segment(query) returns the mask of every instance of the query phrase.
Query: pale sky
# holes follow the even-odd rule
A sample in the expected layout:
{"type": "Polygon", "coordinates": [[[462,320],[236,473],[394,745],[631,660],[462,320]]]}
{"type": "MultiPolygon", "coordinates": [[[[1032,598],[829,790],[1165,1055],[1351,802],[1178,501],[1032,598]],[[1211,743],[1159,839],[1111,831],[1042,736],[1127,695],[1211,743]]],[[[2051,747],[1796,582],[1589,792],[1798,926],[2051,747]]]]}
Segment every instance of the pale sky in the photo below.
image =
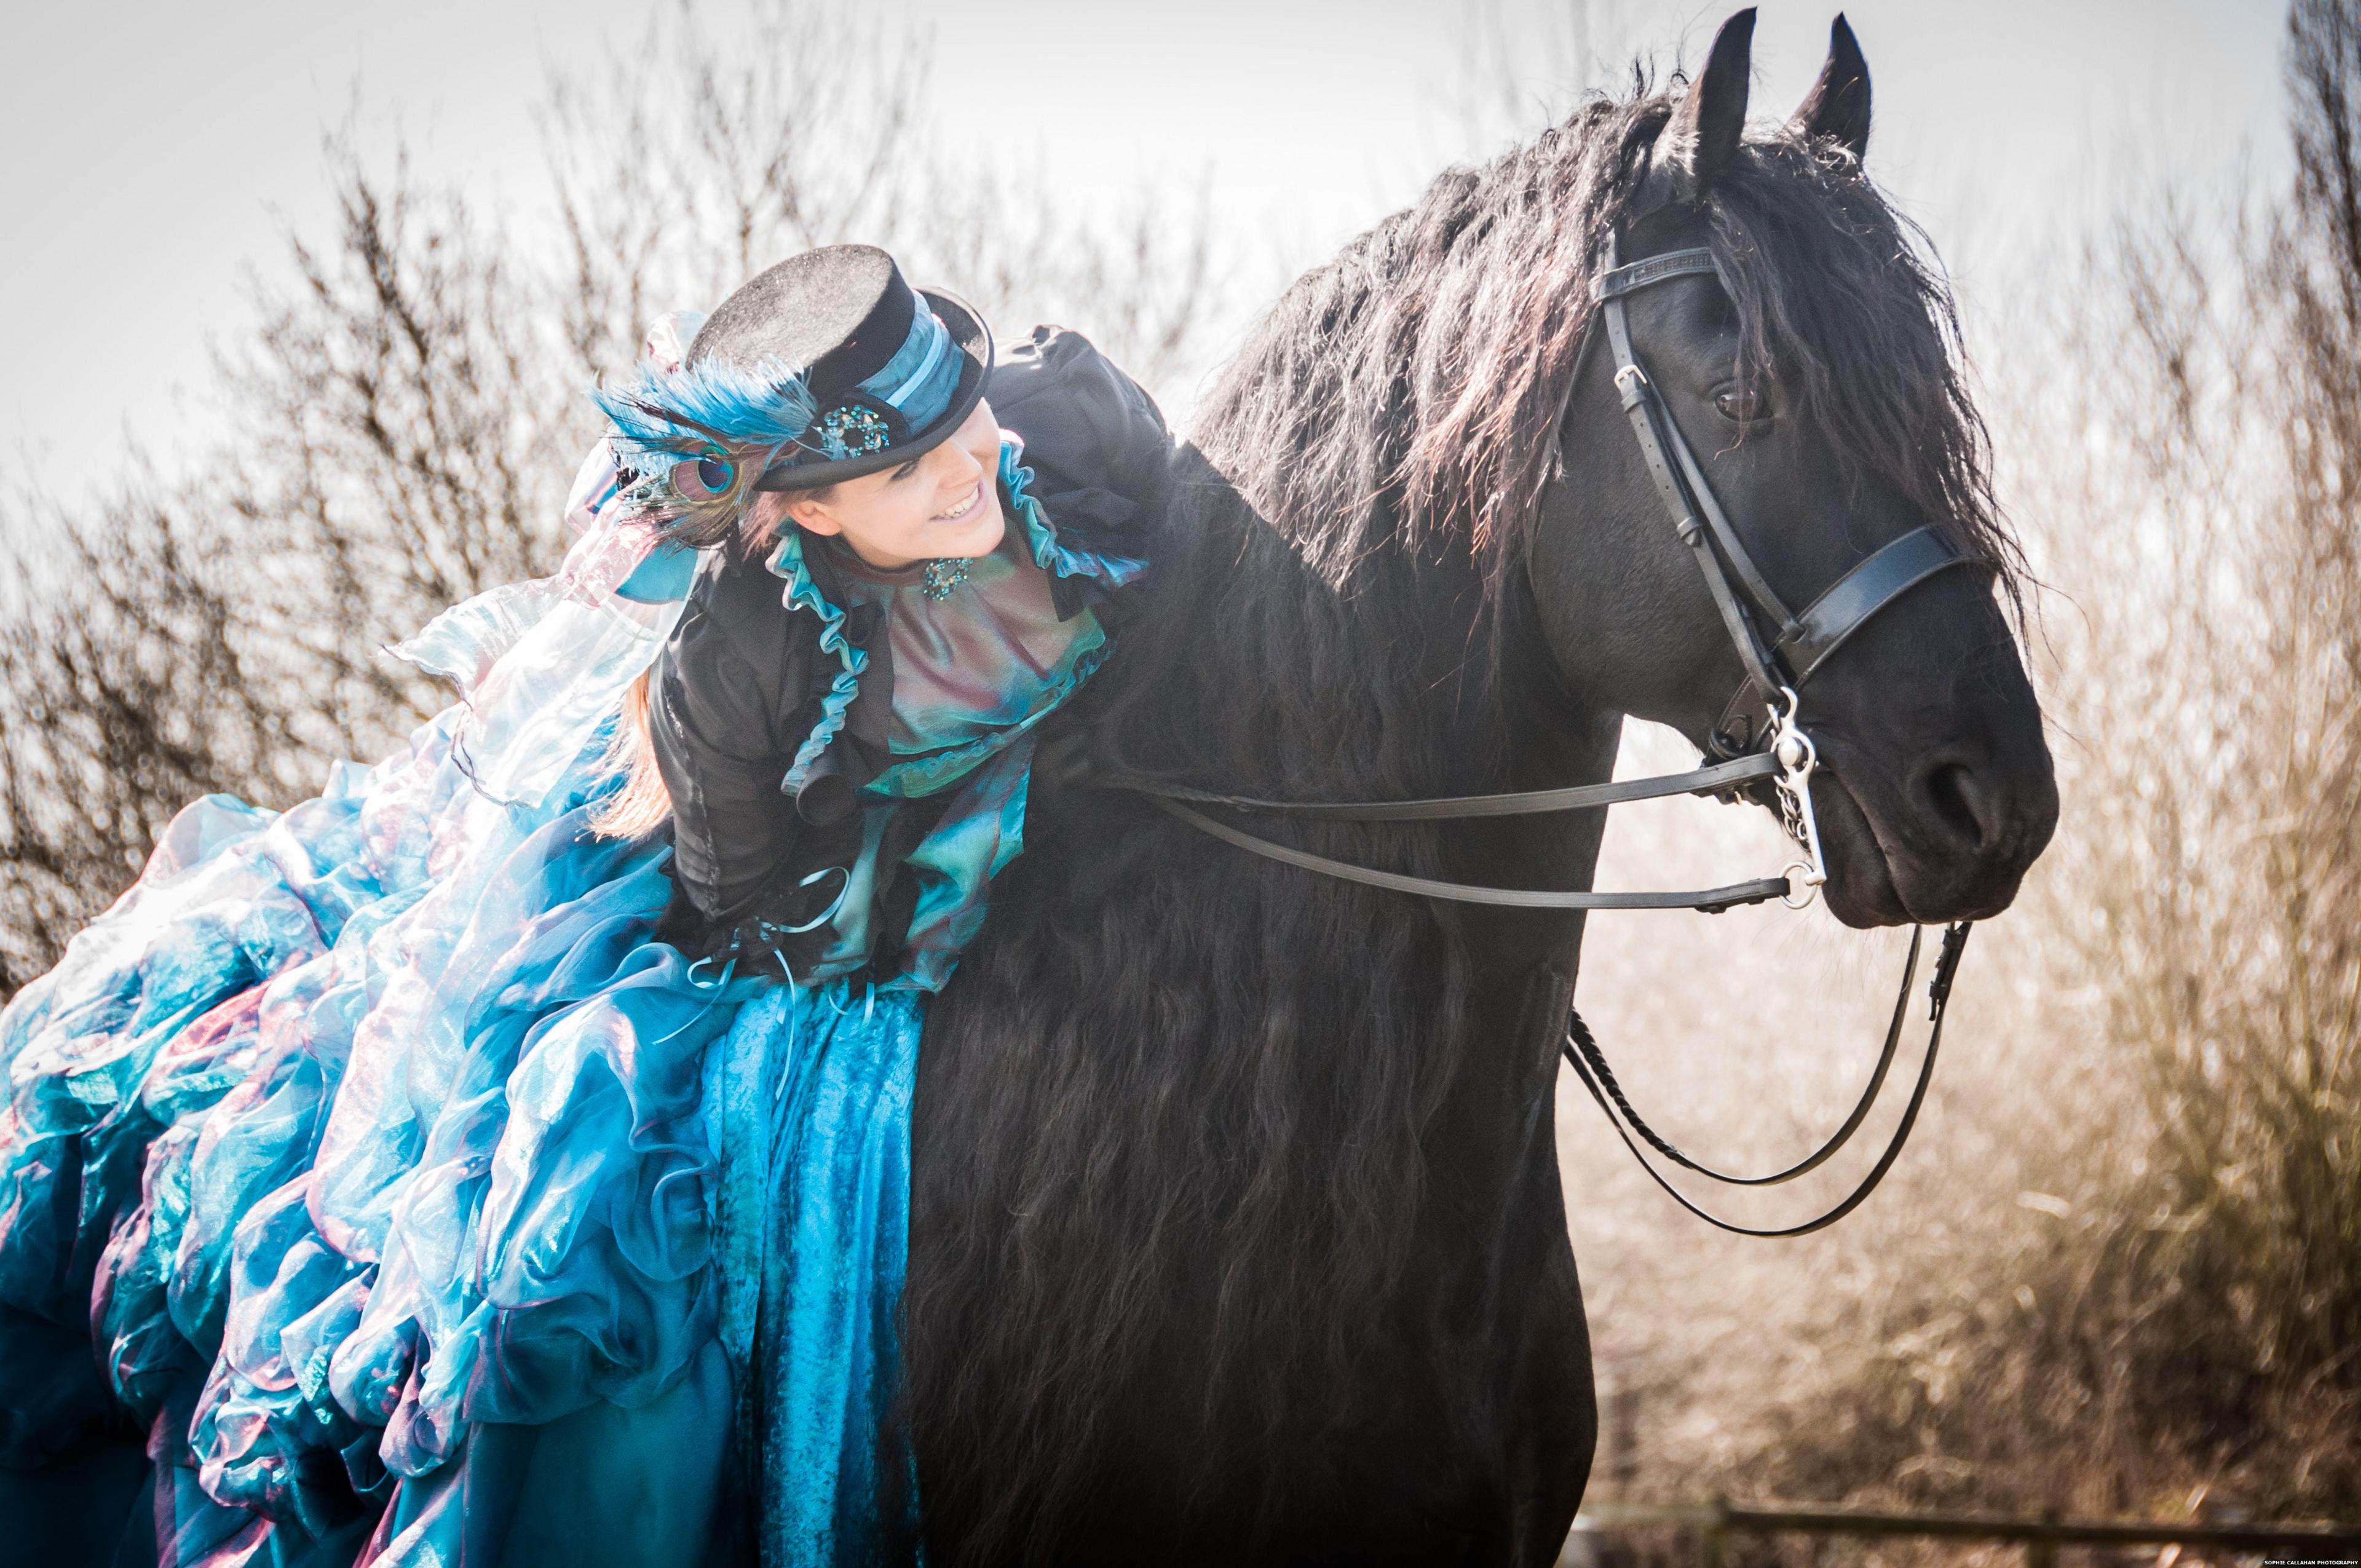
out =
{"type": "MultiPolygon", "coordinates": [[[[0,264],[10,329],[0,340],[0,476],[30,479],[68,499],[110,470],[126,428],[169,465],[199,450],[212,430],[206,345],[250,325],[241,279],[284,277],[285,234],[322,235],[329,223],[320,136],[350,117],[373,157],[405,137],[423,173],[463,180],[477,199],[529,214],[544,191],[533,113],[547,63],[580,62],[638,36],[651,0],[410,0],[398,5],[225,0],[193,5],[5,2],[0,53],[13,67],[0,205],[11,217],[0,264]]],[[[1183,6],[1091,0],[863,0],[862,10],[934,29],[937,88],[995,145],[1089,191],[1167,173],[1206,183],[1219,229],[1276,284],[1407,199],[1444,163],[1490,151],[1507,130],[1502,104],[1523,104],[1526,123],[1572,97],[1579,28],[1605,53],[1695,61],[1730,5],[1678,0],[1202,0],[1183,6]]],[[[1875,81],[1872,169],[1929,230],[1973,307],[2012,289],[2040,287],[2044,268],[2124,183],[2169,173],[2202,193],[2279,176],[2279,6],[2232,0],[1854,0],[1848,7],[1875,81]]],[[[1765,0],[1756,36],[1755,113],[1784,116],[1806,88],[1825,49],[1828,0],[1765,0]]]]}

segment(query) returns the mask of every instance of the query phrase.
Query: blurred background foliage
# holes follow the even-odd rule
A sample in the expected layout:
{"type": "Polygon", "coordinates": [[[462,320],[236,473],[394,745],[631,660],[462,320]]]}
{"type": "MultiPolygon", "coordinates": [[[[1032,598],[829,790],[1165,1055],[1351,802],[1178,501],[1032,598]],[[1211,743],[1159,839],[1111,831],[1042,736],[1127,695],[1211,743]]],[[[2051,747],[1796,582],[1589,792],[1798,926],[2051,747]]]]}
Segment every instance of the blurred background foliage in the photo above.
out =
{"type": "MultiPolygon", "coordinates": [[[[1611,1406],[1601,1483],[1660,1496],[1717,1488],[1782,1497],[2171,1514],[2201,1506],[2288,1515],[2361,1511],[2361,0],[2297,0],[2286,18],[2286,104],[2295,179],[2227,203],[2157,183],[2124,194],[2111,232],[1970,334],[2014,512],[2048,588],[2028,629],[2067,796],[2061,833],[2014,912],[1978,936],[1936,1105],[1895,1182],[1845,1227],[1799,1244],[1732,1243],[1689,1226],[1644,1187],[1573,1090],[1560,1105],[1569,1207],[1611,1406]]],[[[170,813],[210,790],[284,805],[311,792],[329,758],[373,755],[442,699],[375,652],[455,599],[555,564],[561,499],[594,429],[583,387],[627,367],[647,323],[804,246],[856,237],[891,246],[917,276],[954,280],[1007,330],[1041,319],[1075,323],[1153,386],[1188,379],[1211,358],[1224,250],[1185,192],[1144,187],[1126,217],[1071,208],[1053,188],[913,129],[933,63],[919,41],[796,0],[763,9],[756,47],[719,49],[690,12],[667,10],[601,71],[553,78],[542,108],[555,211],[500,213],[331,139],[334,229],[296,235],[251,334],[222,353],[216,387],[236,434],[185,474],[132,460],[91,503],[20,494],[0,510],[0,538],[70,542],[16,565],[0,670],[0,995],[42,970],[71,931],[126,883],[170,813]]],[[[1857,1064],[1828,1043],[1874,1018],[1883,949],[1844,933],[1734,914],[1699,930],[1730,962],[1719,986],[1693,983],[1695,943],[1637,921],[1593,930],[1583,996],[1634,1091],[1684,1143],[1772,1156],[1825,1115],[1857,1064]]],[[[1618,817],[1601,882],[1631,886],[1770,852],[1767,826],[1690,807],[1618,817]]],[[[1634,735],[1627,767],[1686,764],[1662,736],[1634,735]]]]}

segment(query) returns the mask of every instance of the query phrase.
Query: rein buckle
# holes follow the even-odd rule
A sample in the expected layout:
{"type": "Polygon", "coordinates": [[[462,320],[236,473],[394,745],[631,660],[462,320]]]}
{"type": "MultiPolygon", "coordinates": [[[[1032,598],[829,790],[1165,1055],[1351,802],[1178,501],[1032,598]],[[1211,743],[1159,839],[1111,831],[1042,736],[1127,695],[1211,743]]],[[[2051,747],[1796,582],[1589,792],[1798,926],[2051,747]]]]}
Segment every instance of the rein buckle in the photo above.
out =
{"type": "Polygon", "coordinates": [[[1773,782],[1784,828],[1806,852],[1806,858],[1789,863],[1780,873],[1789,881],[1789,891],[1780,901],[1789,908],[1800,910],[1810,905],[1828,879],[1809,788],[1811,779],[1818,765],[1816,745],[1798,721],[1799,698],[1793,686],[1781,686],[1780,693],[1786,706],[1783,713],[1775,704],[1767,708],[1770,723],[1766,738],[1767,748],[1782,770],[1773,782]]]}

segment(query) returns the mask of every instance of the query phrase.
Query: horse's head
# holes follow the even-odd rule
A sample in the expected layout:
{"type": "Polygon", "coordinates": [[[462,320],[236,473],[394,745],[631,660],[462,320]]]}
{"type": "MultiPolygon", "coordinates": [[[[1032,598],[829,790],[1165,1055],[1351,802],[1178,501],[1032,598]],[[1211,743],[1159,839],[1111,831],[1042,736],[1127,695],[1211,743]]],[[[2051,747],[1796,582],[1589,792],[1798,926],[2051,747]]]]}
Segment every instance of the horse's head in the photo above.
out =
{"type": "MultiPolygon", "coordinates": [[[[1714,265],[1624,295],[1629,343],[1739,540],[1777,601],[1804,608],[1883,546],[1926,526],[1987,566],[1936,571],[1888,600],[1814,671],[1801,695],[1802,719],[1824,763],[1813,784],[1834,913],[1852,926],[1982,917],[2005,907],[2053,829],[2059,801],[2038,707],[1998,597],[2013,584],[2014,551],[1991,499],[1981,425],[1963,390],[1948,294],[1860,169],[1869,126],[1870,80],[1850,31],[1839,17],[1824,73],[1795,119],[1772,137],[1744,138],[1752,11],[1723,26],[1706,69],[1649,140],[1634,137],[1621,197],[1599,223],[1625,264],[1686,248],[1710,247],[1714,265]]],[[[1631,423],[1602,309],[1587,301],[1581,365],[1562,420],[1565,476],[1544,496],[1523,556],[1545,637],[1561,673],[1585,701],[1671,726],[1709,747],[1749,668],[1694,550],[1678,536],[1668,499],[1631,423]]],[[[1742,561],[1714,553],[1765,644],[1782,630],[1747,593],[1742,561]]]]}

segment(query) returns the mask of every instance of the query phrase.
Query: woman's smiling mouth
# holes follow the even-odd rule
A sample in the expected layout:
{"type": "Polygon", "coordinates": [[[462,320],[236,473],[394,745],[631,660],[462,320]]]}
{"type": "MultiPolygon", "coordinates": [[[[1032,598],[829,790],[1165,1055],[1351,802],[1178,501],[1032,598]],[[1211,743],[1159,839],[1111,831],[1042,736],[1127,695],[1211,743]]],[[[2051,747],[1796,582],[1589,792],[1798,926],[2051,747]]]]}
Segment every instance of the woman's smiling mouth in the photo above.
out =
{"type": "Polygon", "coordinates": [[[959,499],[951,509],[935,515],[929,519],[930,522],[939,524],[958,523],[969,520],[980,509],[983,499],[983,483],[980,479],[974,487],[959,499]]]}

